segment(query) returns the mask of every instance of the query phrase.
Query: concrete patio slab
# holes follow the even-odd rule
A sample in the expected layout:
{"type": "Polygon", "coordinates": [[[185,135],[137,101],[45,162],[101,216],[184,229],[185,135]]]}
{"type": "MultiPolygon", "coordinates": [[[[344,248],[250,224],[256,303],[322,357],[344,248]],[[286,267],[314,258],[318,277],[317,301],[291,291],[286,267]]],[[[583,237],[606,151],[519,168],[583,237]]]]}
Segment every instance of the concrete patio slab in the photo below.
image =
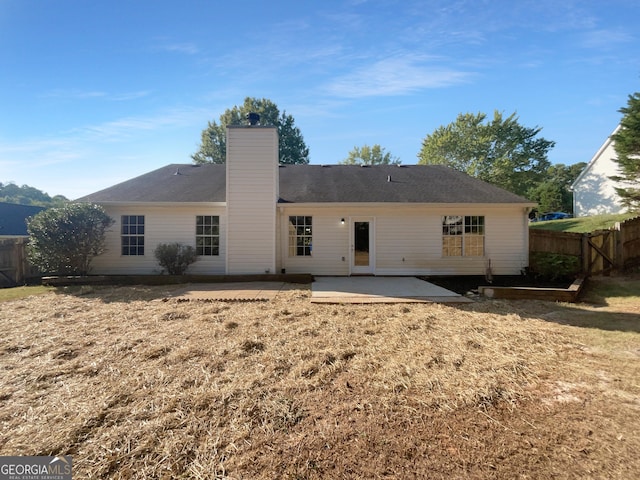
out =
{"type": "Polygon", "coordinates": [[[255,282],[239,282],[217,283],[190,284],[173,292],[172,298],[180,300],[197,300],[220,301],[270,301],[281,291],[289,289],[291,284],[283,282],[272,282],[259,281],[255,282]]]}
{"type": "MultiPolygon", "coordinates": [[[[344,303],[359,304],[384,303],[467,303],[472,301],[461,295],[415,277],[316,277],[311,286],[312,293],[311,302],[340,304],[344,303]]],[[[170,298],[186,301],[191,300],[216,301],[269,301],[275,298],[279,292],[299,288],[299,285],[282,282],[257,281],[249,282],[201,283],[188,284],[175,290],[170,298]]]]}
{"type": "Polygon", "coordinates": [[[461,295],[415,277],[316,277],[312,287],[311,303],[318,303],[456,303],[467,303],[472,301],[461,295]]]}

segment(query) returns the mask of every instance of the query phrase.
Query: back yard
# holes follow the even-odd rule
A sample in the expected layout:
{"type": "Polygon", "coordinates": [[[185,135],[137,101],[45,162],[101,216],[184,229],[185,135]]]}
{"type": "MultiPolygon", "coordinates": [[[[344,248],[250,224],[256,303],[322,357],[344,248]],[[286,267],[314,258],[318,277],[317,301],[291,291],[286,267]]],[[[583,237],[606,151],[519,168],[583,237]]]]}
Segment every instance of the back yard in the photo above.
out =
{"type": "Polygon", "coordinates": [[[108,287],[59,290],[0,303],[3,334],[0,340],[0,455],[73,454],[75,478],[226,478],[231,479],[414,478],[636,478],[640,467],[640,322],[640,279],[603,279],[590,287],[586,299],[595,303],[572,305],[530,301],[487,301],[455,306],[432,304],[376,305],[310,305],[308,286],[283,293],[268,303],[214,303],[165,300],[169,287],[108,287]]]}

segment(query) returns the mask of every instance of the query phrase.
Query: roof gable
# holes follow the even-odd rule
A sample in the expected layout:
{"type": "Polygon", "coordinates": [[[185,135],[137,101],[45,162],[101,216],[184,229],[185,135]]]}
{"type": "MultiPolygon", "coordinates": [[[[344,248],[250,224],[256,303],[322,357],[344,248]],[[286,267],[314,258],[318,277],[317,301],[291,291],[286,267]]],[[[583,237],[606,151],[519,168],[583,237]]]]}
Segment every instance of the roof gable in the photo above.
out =
{"type": "MultiPolygon", "coordinates": [[[[614,130],[611,135],[609,135],[605,141],[582,171],[574,181],[571,186],[571,189],[573,189],[582,182],[582,181],[594,167],[596,164],[602,157],[604,153],[613,142],[612,136],[617,133],[620,128],[619,124],[614,130]]],[[[610,158],[606,158],[607,161],[613,160],[610,158]]]]}

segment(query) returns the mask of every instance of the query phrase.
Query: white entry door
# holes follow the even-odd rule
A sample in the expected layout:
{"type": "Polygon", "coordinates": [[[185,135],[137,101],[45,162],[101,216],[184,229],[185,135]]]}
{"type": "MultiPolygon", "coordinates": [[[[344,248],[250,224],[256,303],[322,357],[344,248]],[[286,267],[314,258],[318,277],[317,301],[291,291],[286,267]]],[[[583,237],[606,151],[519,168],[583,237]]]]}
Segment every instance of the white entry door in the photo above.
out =
{"type": "Polygon", "coordinates": [[[360,218],[356,217],[351,219],[351,274],[373,274],[375,270],[374,242],[373,219],[370,217],[364,217],[360,218]]]}

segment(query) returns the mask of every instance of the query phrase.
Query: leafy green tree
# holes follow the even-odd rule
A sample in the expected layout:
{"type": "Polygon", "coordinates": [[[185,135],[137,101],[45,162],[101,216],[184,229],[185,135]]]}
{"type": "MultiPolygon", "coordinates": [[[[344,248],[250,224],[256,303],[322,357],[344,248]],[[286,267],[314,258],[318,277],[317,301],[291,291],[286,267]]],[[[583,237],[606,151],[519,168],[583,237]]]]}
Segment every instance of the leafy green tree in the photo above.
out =
{"type": "Polygon", "coordinates": [[[19,186],[10,182],[5,184],[0,183],[0,202],[27,205],[32,205],[48,207],[53,206],[59,206],[69,201],[64,196],[58,195],[52,198],[46,193],[33,187],[26,185],[19,186]]]}
{"type": "Polygon", "coordinates": [[[454,122],[438,128],[424,139],[418,156],[420,164],[444,164],[520,195],[526,195],[529,190],[543,180],[550,163],[547,157],[549,151],[556,143],[536,136],[542,131],[540,127],[529,128],[521,125],[515,113],[505,118],[498,110],[490,121],[484,113],[474,114],[470,113],[460,114],[454,122]]]}
{"type": "Polygon", "coordinates": [[[299,128],[295,126],[294,118],[284,112],[280,113],[277,105],[270,100],[247,97],[242,105],[228,109],[220,116],[219,121],[208,122],[208,126],[201,132],[201,143],[197,152],[191,156],[195,164],[214,163],[226,163],[226,126],[231,125],[240,125],[247,124],[246,118],[249,113],[258,113],[260,117],[260,124],[278,127],[279,141],[279,162],[283,164],[309,164],[309,150],[305,143],[299,128]]]}
{"type": "Polygon", "coordinates": [[[632,210],[640,210],[640,91],[628,96],[627,106],[622,108],[618,111],[623,114],[619,129],[612,137],[617,157],[616,161],[621,175],[610,177],[614,180],[623,183],[616,190],[621,199],[623,205],[632,210]]]}
{"type": "Polygon", "coordinates": [[[556,211],[571,212],[572,208],[566,209],[565,196],[565,192],[563,186],[557,183],[551,181],[547,181],[541,183],[535,187],[531,188],[528,193],[527,197],[538,204],[538,212],[542,213],[556,211]]]}
{"type": "Polygon", "coordinates": [[[82,203],[70,203],[60,207],[54,207],[40,212],[28,220],[27,227],[30,237],[28,248],[28,257],[30,262],[44,272],[68,275],[85,275],[89,273],[92,259],[105,251],[105,232],[115,223],[106,213],[103,208],[97,205],[82,203]]]}
{"type": "Polygon", "coordinates": [[[402,162],[396,157],[395,157],[389,152],[385,152],[386,149],[377,144],[370,146],[365,144],[361,147],[355,147],[348,153],[348,157],[339,163],[349,165],[390,165],[388,164],[398,165],[402,162]]]}
{"type": "Polygon", "coordinates": [[[538,210],[541,212],[559,211],[573,213],[573,197],[570,186],[586,166],[585,161],[568,166],[561,164],[552,165],[548,168],[545,179],[540,183],[530,189],[527,195],[528,198],[538,203],[538,210]]]}

